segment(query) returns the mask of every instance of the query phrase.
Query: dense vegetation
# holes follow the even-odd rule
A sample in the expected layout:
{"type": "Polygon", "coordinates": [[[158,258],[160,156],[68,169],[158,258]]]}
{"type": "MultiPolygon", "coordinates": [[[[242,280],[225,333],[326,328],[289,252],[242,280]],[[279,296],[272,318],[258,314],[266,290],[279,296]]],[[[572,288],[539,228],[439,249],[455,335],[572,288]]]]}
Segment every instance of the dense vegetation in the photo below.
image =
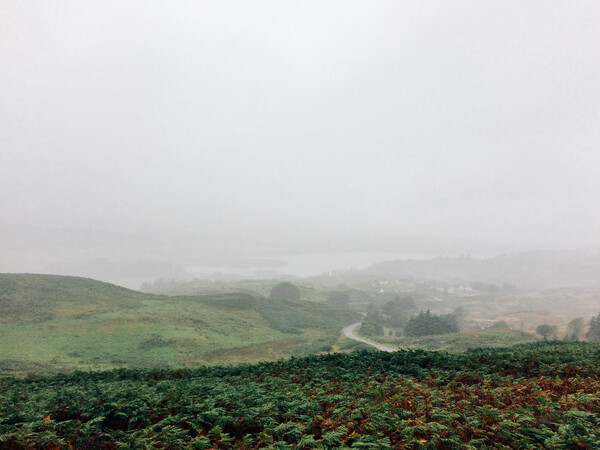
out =
{"type": "Polygon", "coordinates": [[[428,310],[425,312],[421,311],[418,315],[410,318],[406,324],[404,330],[405,336],[416,336],[437,335],[441,334],[454,333],[459,331],[458,322],[455,316],[451,314],[445,315],[435,315],[428,310]]]}
{"type": "Polygon", "coordinates": [[[394,331],[393,333],[397,335],[404,334],[400,331],[405,327],[411,313],[416,307],[414,300],[409,296],[401,298],[396,294],[392,300],[385,301],[379,308],[370,303],[368,313],[361,327],[361,334],[368,336],[382,336],[387,328],[394,331]]]}
{"type": "Polygon", "coordinates": [[[416,350],[392,353],[364,352],[306,357],[255,365],[169,370],[125,369],[102,372],[79,372],[48,378],[0,379],[0,443],[7,448],[46,446],[115,448],[119,446],[153,446],[159,448],[293,448],[330,447],[374,448],[456,448],[493,446],[499,448],[597,448],[600,441],[600,347],[596,344],[551,342],[525,345],[499,350],[478,350],[457,354],[416,350]]]}
{"type": "Polygon", "coordinates": [[[398,336],[402,335],[410,337],[415,337],[455,333],[459,332],[459,322],[456,314],[446,314],[440,315],[434,314],[429,310],[420,312],[417,315],[409,316],[409,311],[395,307],[390,307],[390,302],[381,307],[381,312],[370,310],[363,321],[360,332],[365,336],[383,336],[387,327],[389,330],[388,334],[398,336]]]}
{"type": "Polygon", "coordinates": [[[280,282],[273,286],[269,298],[273,300],[301,300],[301,291],[297,286],[290,282],[280,282]]]}
{"type": "Polygon", "coordinates": [[[271,299],[245,293],[227,293],[173,297],[145,294],[85,278],[27,274],[0,274],[0,374],[45,373],[67,369],[94,370],[121,367],[193,367],[204,364],[217,364],[255,362],[319,352],[335,345],[342,327],[358,320],[358,315],[348,311],[336,309],[323,303],[271,299]]]}

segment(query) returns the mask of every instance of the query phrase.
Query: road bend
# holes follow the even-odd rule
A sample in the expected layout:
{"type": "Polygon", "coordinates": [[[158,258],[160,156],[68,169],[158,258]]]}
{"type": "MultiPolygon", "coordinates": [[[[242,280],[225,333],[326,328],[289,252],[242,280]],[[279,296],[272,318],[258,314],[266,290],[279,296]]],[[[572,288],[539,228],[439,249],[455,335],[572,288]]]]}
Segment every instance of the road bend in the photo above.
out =
{"type": "Polygon", "coordinates": [[[387,346],[378,343],[372,342],[366,339],[356,335],[354,332],[356,328],[360,326],[362,322],[358,322],[347,326],[342,329],[343,334],[350,339],[372,346],[376,348],[381,351],[388,352],[393,352],[397,351],[397,349],[387,346]]]}

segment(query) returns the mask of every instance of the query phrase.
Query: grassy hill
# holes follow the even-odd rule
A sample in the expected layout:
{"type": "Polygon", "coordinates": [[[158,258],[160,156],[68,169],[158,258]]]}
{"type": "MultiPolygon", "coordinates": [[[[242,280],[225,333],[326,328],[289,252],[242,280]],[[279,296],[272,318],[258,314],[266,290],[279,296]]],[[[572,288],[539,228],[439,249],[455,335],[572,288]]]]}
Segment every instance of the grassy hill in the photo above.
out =
{"type": "Polygon", "coordinates": [[[168,297],[141,293],[90,279],[48,275],[24,274],[0,274],[0,374],[55,371],[66,369],[94,370],[121,367],[188,367],[203,364],[218,364],[259,361],[317,352],[334,344],[342,327],[357,319],[352,312],[333,310],[326,305],[308,302],[276,301],[244,293],[168,297]]]}
{"type": "Polygon", "coordinates": [[[60,447],[96,448],[139,447],[168,448],[379,448],[443,449],[474,448],[598,448],[600,440],[600,345],[585,343],[542,342],[501,349],[483,349],[454,354],[416,350],[392,353],[362,352],[304,357],[255,365],[169,370],[130,369],[88,373],[78,372],[54,377],[0,378],[0,444],[7,448],[60,447]]]}

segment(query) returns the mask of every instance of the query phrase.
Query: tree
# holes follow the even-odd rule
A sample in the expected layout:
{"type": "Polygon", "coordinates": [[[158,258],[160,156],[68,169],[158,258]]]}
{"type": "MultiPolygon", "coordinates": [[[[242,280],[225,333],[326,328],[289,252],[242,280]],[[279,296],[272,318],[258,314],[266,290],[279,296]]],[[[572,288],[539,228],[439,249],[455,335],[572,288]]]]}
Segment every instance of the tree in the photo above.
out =
{"type": "Polygon", "coordinates": [[[544,340],[547,340],[550,335],[555,334],[556,334],[557,330],[557,328],[558,327],[547,324],[542,324],[537,327],[536,328],[536,333],[543,337],[544,340]]]}
{"type": "Polygon", "coordinates": [[[365,320],[362,324],[360,328],[360,333],[366,336],[379,336],[383,335],[384,330],[382,326],[378,323],[370,320],[365,320]]]}
{"type": "Polygon", "coordinates": [[[377,323],[382,324],[384,321],[380,313],[379,313],[375,311],[369,311],[366,316],[365,321],[369,321],[377,323]]]}
{"type": "Polygon", "coordinates": [[[492,329],[509,329],[510,327],[506,321],[502,320],[501,320],[494,323],[490,326],[487,328],[492,329]]]}
{"type": "Polygon", "coordinates": [[[571,340],[578,341],[582,334],[585,324],[583,317],[579,317],[571,320],[567,325],[567,338],[571,340]]]}
{"type": "Polygon", "coordinates": [[[393,300],[392,300],[383,304],[381,309],[383,314],[390,316],[397,307],[397,302],[393,300]]]}
{"type": "Polygon", "coordinates": [[[458,332],[459,328],[456,319],[453,315],[435,315],[428,310],[425,312],[421,311],[418,315],[410,318],[406,324],[404,330],[405,336],[417,336],[434,335],[458,332]]]}
{"type": "Polygon", "coordinates": [[[301,296],[301,292],[299,288],[295,285],[289,282],[282,282],[273,286],[270,295],[270,299],[275,300],[300,300],[301,296]]]}
{"type": "Polygon", "coordinates": [[[455,308],[451,314],[454,318],[459,326],[464,326],[465,324],[465,320],[467,316],[467,311],[463,308],[459,306],[459,307],[455,308]]]}
{"type": "Polygon", "coordinates": [[[381,314],[375,311],[370,311],[362,323],[360,330],[361,334],[368,336],[374,336],[376,335],[381,336],[384,332],[384,327],[383,329],[384,322],[381,314]]]}
{"type": "Polygon", "coordinates": [[[596,342],[600,341],[600,312],[596,317],[592,317],[588,324],[588,330],[586,336],[590,341],[594,341],[596,342]]]}

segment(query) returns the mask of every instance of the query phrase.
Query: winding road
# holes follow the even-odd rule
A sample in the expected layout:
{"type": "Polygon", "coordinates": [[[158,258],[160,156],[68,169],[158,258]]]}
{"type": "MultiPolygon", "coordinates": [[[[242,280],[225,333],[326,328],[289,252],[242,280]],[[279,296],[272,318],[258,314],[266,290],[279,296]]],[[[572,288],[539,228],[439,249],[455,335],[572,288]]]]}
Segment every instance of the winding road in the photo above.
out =
{"type": "Polygon", "coordinates": [[[372,346],[382,351],[389,352],[394,352],[398,350],[390,347],[377,343],[372,342],[364,338],[358,336],[354,334],[354,330],[361,325],[362,322],[358,322],[347,326],[342,329],[343,334],[350,339],[372,346]]]}

